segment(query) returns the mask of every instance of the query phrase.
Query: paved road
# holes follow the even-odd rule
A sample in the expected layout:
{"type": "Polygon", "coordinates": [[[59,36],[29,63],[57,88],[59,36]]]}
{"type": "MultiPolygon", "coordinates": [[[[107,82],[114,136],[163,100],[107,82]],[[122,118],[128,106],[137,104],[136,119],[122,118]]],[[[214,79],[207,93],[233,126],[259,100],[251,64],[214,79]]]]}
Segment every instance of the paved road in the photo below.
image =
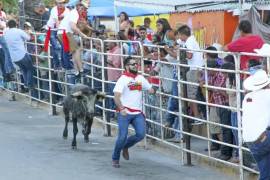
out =
{"type": "Polygon", "coordinates": [[[21,102],[9,102],[4,96],[0,96],[0,141],[1,145],[0,150],[0,180],[97,180],[165,180],[163,179],[174,180],[178,179],[185,180],[201,179],[214,180],[226,180],[231,179],[222,174],[207,168],[198,166],[190,167],[181,166],[179,161],[163,155],[151,150],[145,150],[141,147],[135,147],[130,151],[131,161],[121,161],[121,169],[116,169],[111,166],[111,153],[114,141],[114,137],[104,137],[102,130],[95,128],[90,139],[90,143],[85,144],[81,135],[78,136],[78,150],[72,150],[70,146],[71,142],[71,137],[67,140],[63,140],[61,136],[64,121],[60,116],[54,117],[50,116],[46,110],[35,108],[21,102]]]}

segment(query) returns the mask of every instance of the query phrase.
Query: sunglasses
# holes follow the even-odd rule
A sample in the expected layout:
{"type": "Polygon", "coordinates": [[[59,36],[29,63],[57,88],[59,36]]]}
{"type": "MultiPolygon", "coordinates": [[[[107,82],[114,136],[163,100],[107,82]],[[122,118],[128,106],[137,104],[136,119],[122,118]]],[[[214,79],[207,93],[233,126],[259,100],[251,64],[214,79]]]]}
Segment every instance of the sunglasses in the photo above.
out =
{"type": "Polygon", "coordinates": [[[137,63],[133,63],[128,65],[132,66],[137,66],[139,64],[137,63]]]}

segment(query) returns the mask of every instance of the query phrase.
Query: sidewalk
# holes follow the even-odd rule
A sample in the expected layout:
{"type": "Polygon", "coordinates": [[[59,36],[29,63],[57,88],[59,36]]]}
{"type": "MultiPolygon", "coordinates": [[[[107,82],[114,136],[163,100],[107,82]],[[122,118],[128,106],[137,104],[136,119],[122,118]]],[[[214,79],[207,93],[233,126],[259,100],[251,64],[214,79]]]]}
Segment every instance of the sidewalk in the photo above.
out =
{"type": "Polygon", "coordinates": [[[64,124],[64,119],[59,116],[50,116],[47,111],[41,109],[35,108],[21,102],[9,102],[6,97],[0,95],[0,140],[1,144],[0,153],[0,168],[1,170],[0,179],[9,180],[25,179],[30,180],[72,180],[76,179],[81,180],[89,179],[110,180],[152,180],[159,180],[167,179],[172,180],[176,179],[189,180],[197,179],[214,180],[218,179],[223,180],[232,179],[226,175],[209,168],[197,165],[192,167],[188,167],[182,166],[179,160],[173,159],[151,150],[146,150],[141,147],[137,146],[130,150],[131,161],[122,160],[120,169],[111,168],[111,154],[115,139],[115,137],[104,137],[102,129],[93,128],[93,132],[90,136],[90,143],[87,144],[83,142],[83,138],[81,134],[78,135],[78,150],[71,150],[71,134],[72,136],[71,123],[69,130],[70,135],[67,141],[62,139],[62,131],[64,124]]]}

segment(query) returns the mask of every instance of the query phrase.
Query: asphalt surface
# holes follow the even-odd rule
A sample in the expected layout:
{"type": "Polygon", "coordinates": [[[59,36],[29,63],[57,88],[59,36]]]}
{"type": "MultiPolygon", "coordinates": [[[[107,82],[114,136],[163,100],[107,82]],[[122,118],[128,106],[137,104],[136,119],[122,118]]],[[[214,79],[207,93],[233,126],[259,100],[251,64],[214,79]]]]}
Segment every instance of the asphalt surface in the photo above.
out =
{"type": "Polygon", "coordinates": [[[210,168],[197,165],[190,167],[182,166],[180,161],[159,153],[152,150],[146,150],[138,145],[130,150],[130,161],[121,160],[121,168],[116,169],[111,166],[111,154],[115,139],[115,137],[103,137],[103,130],[96,126],[92,130],[89,143],[84,143],[80,132],[77,139],[78,150],[71,150],[71,135],[72,137],[71,123],[69,126],[69,138],[66,140],[62,139],[62,132],[64,125],[64,119],[59,116],[50,116],[47,110],[32,107],[28,104],[21,102],[9,102],[6,97],[0,95],[0,180],[97,180],[168,180],[191,180],[195,179],[206,180],[225,180],[232,179],[225,175],[210,168]]]}

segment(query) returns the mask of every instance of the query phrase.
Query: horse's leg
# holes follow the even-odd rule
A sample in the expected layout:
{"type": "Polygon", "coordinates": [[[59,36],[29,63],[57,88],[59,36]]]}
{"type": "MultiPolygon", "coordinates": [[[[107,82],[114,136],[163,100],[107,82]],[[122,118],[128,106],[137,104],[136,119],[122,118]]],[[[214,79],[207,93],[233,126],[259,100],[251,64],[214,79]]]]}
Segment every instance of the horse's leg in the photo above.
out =
{"type": "Polygon", "coordinates": [[[77,122],[77,118],[72,116],[73,128],[73,135],[72,148],[75,149],[77,148],[76,137],[76,136],[78,132],[77,122]]]}

